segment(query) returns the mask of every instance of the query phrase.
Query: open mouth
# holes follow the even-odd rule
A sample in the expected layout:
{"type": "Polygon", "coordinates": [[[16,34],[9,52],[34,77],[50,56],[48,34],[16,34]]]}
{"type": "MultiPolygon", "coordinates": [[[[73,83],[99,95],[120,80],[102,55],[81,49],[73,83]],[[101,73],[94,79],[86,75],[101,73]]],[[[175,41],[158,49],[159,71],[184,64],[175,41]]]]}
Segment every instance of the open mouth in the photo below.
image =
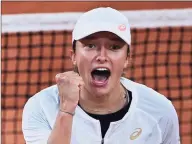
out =
{"type": "Polygon", "coordinates": [[[97,83],[103,84],[107,81],[111,74],[110,70],[106,68],[98,68],[94,69],[91,73],[93,80],[97,83]]]}

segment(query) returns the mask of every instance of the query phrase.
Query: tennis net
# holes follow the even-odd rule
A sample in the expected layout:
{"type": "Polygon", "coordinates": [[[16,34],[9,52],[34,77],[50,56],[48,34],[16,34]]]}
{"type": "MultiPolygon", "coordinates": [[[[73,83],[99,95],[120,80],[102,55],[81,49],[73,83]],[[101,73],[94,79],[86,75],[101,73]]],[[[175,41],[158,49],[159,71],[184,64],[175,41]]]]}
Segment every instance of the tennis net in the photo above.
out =
{"type": "MultiPolygon", "coordinates": [[[[6,15],[2,16],[2,91],[1,107],[2,109],[2,144],[22,144],[24,141],[21,129],[21,120],[23,107],[28,98],[29,98],[42,89],[55,84],[55,74],[73,69],[70,59],[71,38],[71,31],[77,19],[82,13],[49,13],[45,14],[28,14],[6,15]]],[[[172,101],[177,111],[179,118],[182,144],[192,144],[192,138],[192,77],[192,22],[191,17],[192,13],[192,9],[174,9],[172,10],[156,10],[134,11],[122,11],[129,19],[131,26],[132,36],[133,62],[131,66],[127,69],[126,76],[134,81],[145,84],[163,94],[172,101]]]]}

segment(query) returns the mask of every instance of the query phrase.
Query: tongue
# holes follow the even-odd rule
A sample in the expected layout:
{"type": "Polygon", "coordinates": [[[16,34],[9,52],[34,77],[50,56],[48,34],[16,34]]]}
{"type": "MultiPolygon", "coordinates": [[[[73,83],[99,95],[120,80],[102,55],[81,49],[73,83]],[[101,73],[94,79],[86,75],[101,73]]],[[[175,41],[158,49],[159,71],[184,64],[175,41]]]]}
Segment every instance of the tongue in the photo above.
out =
{"type": "Polygon", "coordinates": [[[93,75],[93,77],[95,81],[104,82],[108,79],[107,78],[106,76],[97,75],[93,75]]]}

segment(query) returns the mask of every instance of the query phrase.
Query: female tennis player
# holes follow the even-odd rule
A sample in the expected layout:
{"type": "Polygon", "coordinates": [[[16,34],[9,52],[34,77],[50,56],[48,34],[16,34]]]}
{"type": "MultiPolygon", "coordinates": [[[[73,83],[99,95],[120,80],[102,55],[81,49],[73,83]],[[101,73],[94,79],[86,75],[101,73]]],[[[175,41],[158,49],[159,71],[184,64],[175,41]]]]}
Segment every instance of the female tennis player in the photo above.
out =
{"type": "Polygon", "coordinates": [[[22,123],[23,134],[27,144],[116,144],[179,144],[179,127],[177,114],[172,104],[167,98],[144,85],[137,83],[121,76],[130,62],[131,54],[131,38],[130,27],[127,19],[123,14],[116,10],[111,8],[97,8],[83,14],[76,23],[72,34],[73,50],[71,55],[75,70],[66,72],[56,75],[56,85],[52,86],[41,91],[29,99],[24,108],[22,123]]]}

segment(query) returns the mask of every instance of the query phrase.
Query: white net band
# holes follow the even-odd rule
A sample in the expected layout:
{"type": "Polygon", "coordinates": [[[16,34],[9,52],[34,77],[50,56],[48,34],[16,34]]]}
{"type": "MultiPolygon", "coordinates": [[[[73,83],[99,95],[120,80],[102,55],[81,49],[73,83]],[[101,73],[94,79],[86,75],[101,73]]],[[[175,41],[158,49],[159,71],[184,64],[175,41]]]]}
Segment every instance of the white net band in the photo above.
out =
{"type": "MultiPolygon", "coordinates": [[[[2,15],[2,31],[3,33],[8,32],[21,32],[36,31],[57,30],[72,30],[78,18],[82,13],[72,12],[70,13],[48,13],[22,14],[6,15],[2,15]]],[[[149,28],[175,26],[192,26],[192,8],[187,8],[189,9],[175,9],[151,10],[129,11],[121,11],[122,13],[126,15],[129,20],[130,24],[132,28],[149,28]]]]}

